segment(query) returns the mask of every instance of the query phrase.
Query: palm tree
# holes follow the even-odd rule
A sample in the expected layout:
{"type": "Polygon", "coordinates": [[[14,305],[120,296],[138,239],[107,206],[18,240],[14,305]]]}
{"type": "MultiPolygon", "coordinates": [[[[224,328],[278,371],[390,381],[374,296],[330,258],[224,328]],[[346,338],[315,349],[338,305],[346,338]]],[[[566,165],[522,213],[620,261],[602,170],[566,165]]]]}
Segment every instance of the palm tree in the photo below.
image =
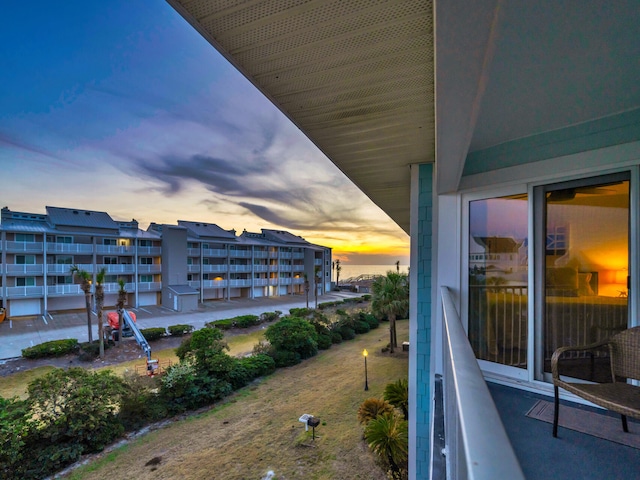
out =
{"type": "Polygon", "coordinates": [[[315,266],[314,273],[314,282],[315,302],[315,307],[317,310],[318,306],[318,290],[319,280],[321,280],[319,276],[320,268],[319,266],[315,266]]]}
{"type": "Polygon", "coordinates": [[[340,261],[339,259],[335,261],[336,280],[336,285],[338,288],[339,284],[339,280],[341,269],[340,261]]]}
{"type": "Polygon", "coordinates": [[[408,456],[408,422],[400,418],[394,414],[388,414],[379,416],[368,423],[365,429],[365,439],[372,451],[389,462],[392,474],[392,478],[401,478],[401,471],[398,463],[404,462],[408,456]]]}
{"type": "Polygon", "coordinates": [[[359,406],[357,414],[358,421],[362,424],[366,425],[372,420],[379,416],[393,413],[394,409],[392,405],[387,401],[379,398],[372,397],[367,399],[359,406]]]}
{"type": "Polygon", "coordinates": [[[119,289],[118,294],[117,307],[119,324],[118,337],[118,345],[120,344],[122,332],[123,325],[123,321],[124,307],[126,302],[127,296],[127,292],[125,288],[125,283],[124,279],[119,278],[118,281],[119,289]]]}
{"type": "Polygon", "coordinates": [[[309,306],[309,294],[310,286],[307,273],[304,273],[304,285],[306,296],[306,307],[308,310],[309,306]]]}
{"type": "Polygon", "coordinates": [[[398,315],[401,315],[407,312],[409,304],[409,287],[407,275],[389,271],[385,277],[380,277],[376,278],[372,285],[372,310],[378,315],[382,314],[387,316],[389,321],[390,337],[390,352],[394,354],[394,348],[397,348],[397,339],[395,322],[398,315]]]}
{"type": "Polygon", "coordinates": [[[408,404],[409,400],[408,389],[408,383],[407,379],[400,379],[397,381],[386,385],[383,395],[384,399],[394,406],[402,410],[404,416],[404,420],[408,420],[408,404]]]}
{"type": "Polygon", "coordinates": [[[400,271],[400,261],[398,261],[400,260],[396,261],[396,272],[399,273],[400,271]]]}
{"type": "Polygon", "coordinates": [[[99,350],[100,358],[103,359],[104,357],[104,341],[103,322],[102,318],[103,314],[104,298],[104,289],[103,285],[106,273],[106,269],[102,268],[97,274],[96,279],[96,286],[95,290],[96,306],[98,320],[99,350]]]}
{"type": "Polygon", "coordinates": [[[91,293],[91,277],[89,273],[84,270],[80,269],[77,265],[73,265],[70,267],[70,271],[74,276],[76,275],[79,277],[81,282],[80,287],[83,291],[85,295],[85,300],[87,316],[88,332],[88,340],[90,344],[92,342],[91,307],[90,297],[91,293]]]}

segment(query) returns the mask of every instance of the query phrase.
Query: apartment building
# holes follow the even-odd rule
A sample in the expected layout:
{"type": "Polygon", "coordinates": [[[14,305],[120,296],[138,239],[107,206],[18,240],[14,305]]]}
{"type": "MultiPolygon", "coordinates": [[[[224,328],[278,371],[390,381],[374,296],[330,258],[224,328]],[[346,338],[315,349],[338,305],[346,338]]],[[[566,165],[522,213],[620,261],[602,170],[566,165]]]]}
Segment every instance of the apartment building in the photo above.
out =
{"type": "Polygon", "coordinates": [[[79,279],[71,275],[71,266],[76,265],[91,275],[93,285],[100,270],[105,269],[105,305],[115,305],[120,279],[124,280],[130,306],[161,305],[180,311],[196,308],[198,303],[210,300],[228,300],[239,297],[254,298],[305,293],[305,275],[309,280],[310,293],[313,297],[315,275],[320,279],[315,284],[320,295],[330,289],[331,248],[315,245],[286,231],[263,230],[259,233],[244,232],[238,236],[234,230],[227,231],[214,224],[181,220],[175,225],[153,223],[143,231],[135,219],[127,222],[113,220],[108,213],[78,209],[47,206],[45,214],[18,212],[3,207],[0,218],[0,305],[6,308],[10,317],[45,314],[55,311],[84,308],[85,302],[79,279]]]}

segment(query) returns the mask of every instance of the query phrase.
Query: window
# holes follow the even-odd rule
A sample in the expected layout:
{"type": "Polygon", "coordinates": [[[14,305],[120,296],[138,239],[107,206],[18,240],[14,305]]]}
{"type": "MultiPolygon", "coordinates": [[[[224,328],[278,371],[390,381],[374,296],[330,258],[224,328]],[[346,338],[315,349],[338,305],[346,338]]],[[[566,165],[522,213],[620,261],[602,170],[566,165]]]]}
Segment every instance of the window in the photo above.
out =
{"type": "Polygon", "coordinates": [[[110,256],[106,256],[104,257],[103,258],[103,264],[108,265],[114,265],[118,264],[118,258],[116,257],[110,256]]]}
{"type": "Polygon", "coordinates": [[[73,243],[73,237],[71,236],[57,236],[56,239],[56,243],[60,243],[69,244],[73,243]]]}
{"type": "Polygon", "coordinates": [[[187,281],[193,281],[193,275],[191,274],[187,274],[187,281]]]}
{"type": "Polygon", "coordinates": [[[204,273],[203,276],[203,280],[210,280],[210,275],[208,273],[204,273]]]}
{"type": "Polygon", "coordinates": [[[140,282],[143,283],[149,283],[153,282],[153,275],[140,275],[140,282]]]}
{"type": "Polygon", "coordinates": [[[138,245],[142,247],[151,247],[152,245],[152,241],[150,240],[142,239],[138,241],[138,245]]]}
{"type": "Polygon", "coordinates": [[[141,265],[152,265],[153,263],[153,259],[150,257],[140,257],[139,260],[141,265]]]}
{"type": "Polygon", "coordinates": [[[14,280],[16,281],[16,286],[19,287],[24,287],[35,286],[35,277],[18,277],[14,280]]]}
{"type": "Polygon", "coordinates": [[[73,278],[70,276],[57,276],[56,279],[56,284],[59,285],[72,284],[73,282],[73,278]]]}
{"type": "Polygon", "coordinates": [[[15,236],[15,241],[18,242],[34,242],[35,238],[34,234],[28,234],[16,233],[15,236]]]}
{"type": "Polygon", "coordinates": [[[103,283],[117,283],[118,279],[118,276],[116,275],[105,275],[103,283]]]}
{"type": "Polygon", "coordinates": [[[209,265],[210,263],[210,262],[209,258],[203,258],[202,262],[204,266],[205,265],[209,265]]]}
{"type": "Polygon", "coordinates": [[[203,249],[209,249],[209,244],[207,243],[203,243],[202,246],[203,249]]]}
{"type": "Polygon", "coordinates": [[[71,256],[56,256],[56,264],[63,265],[72,265],[73,263],[73,257],[71,256]]]}
{"type": "Polygon", "coordinates": [[[193,265],[193,258],[189,257],[187,259],[187,264],[189,265],[193,265]]]}
{"type": "Polygon", "coordinates": [[[26,265],[32,265],[36,263],[35,260],[35,256],[33,255],[16,255],[15,258],[15,264],[26,265]]]}
{"type": "Polygon", "coordinates": [[[103,245],[110,246],[116,246],[117,244],[117,239],[105,238],[103,240],[103,245]]]}

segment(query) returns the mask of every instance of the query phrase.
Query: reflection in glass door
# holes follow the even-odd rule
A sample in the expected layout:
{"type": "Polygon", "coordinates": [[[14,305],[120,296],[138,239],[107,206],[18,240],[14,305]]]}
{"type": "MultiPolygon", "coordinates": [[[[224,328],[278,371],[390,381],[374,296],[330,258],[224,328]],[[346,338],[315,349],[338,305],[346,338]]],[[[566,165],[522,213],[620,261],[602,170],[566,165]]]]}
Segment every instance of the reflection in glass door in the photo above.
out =
{"type": "Polygon", "coordinates": [[[527,239],[527,194],[521,195],[470,201],[469,206],[469,237],[468,242],[469,262],[468,337],[477,358],[503,365],[527,369],[527,288],[528,274],[527,239]]]}
{"type": "MultiPolygon", "coordinates": [[[[537,310],[541,323],[538,327],[541,342],[538,348],[538,371],[550,372],[550,362],[553,351],[562,346],[586,345],[605,339],[627,327],[628,320],[629,196],[629,175],[623,174],[584,181],[541,187],[536,192],[536,201],[541,207],[544,239],[537,235],[536,256],[540,259],[538,272],[541,297],[537,310]]],[[[608,365],[605,351],[594,358],[578,352],[563,362],[566,368],[561,374],[586,380],[601,381],[606,378],[608,365]]]]}

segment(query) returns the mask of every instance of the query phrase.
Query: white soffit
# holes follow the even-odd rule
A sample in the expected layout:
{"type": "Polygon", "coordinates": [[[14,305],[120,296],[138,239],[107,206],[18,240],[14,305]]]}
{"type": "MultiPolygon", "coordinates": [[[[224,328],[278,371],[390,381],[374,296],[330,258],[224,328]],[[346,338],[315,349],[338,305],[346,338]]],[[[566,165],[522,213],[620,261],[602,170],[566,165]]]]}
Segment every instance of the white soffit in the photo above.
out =
{"type": "Polygon", "coordinates": [[[171,5],[276,105],[372,200],[402,228],[409,233],[410,165],[434,161],[434,117],[433,14],[431,1],[317,0],[250,0],[244,1],[168,0],[171,5]]]}

